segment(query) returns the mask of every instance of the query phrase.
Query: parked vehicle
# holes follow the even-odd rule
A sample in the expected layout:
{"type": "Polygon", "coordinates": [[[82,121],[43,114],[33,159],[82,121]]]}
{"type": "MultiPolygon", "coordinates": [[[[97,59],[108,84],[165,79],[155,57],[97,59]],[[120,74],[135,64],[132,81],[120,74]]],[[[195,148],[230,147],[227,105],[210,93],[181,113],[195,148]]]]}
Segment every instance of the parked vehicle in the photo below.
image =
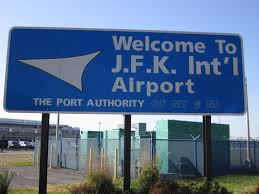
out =
{"type": "Polygon", "coordinates": [[[0,140],[0,149],[2,149],[2,150],[7,148],[8,146],[8,141],[6,140],[0,140]]]}
{"type": "Polygon", "coordinates": [[[20,145],[18,141],[15,141],[11,140],[9,141],[8,142],[8,148],[10,148],[19,149],[20,147],[20,145]]]}
{"type": "Polygon", "coordinates": [[[19,141],[19,144],[21,148],[26,148],[26,144],[25,141],[19,141]]]}
{"type": "Polygon", "coordinates": [[[34,142],[25,141],[24,143],[26,144],[26,148],[30,149],[34,149],[35,148],[34,143],[34,142]]]}

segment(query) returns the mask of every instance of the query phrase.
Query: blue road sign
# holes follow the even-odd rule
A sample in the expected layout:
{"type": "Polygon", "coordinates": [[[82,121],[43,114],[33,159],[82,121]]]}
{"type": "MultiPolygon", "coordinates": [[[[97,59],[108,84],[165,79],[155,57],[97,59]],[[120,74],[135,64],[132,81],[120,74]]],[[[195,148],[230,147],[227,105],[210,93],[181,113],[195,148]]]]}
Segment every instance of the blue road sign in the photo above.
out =
{"type": "Polygon", "coordinates": [[[32,28],[16,27],[10,31],[4,104],[6,111],[17,112],[67,112],[108,113],[153,114],[167,113],[184,114],[241,114],[245,112],[244,75],[242,48],[242,41],[239,35],[233,34],[201,33],[119,30],[40,28],[32,28]]]}

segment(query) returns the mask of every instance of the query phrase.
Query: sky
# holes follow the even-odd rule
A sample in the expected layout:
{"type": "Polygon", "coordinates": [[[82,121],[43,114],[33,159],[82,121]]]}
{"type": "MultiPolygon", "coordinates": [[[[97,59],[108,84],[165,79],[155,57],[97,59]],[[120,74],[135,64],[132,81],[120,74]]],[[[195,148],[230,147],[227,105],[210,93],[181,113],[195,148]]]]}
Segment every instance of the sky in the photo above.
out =
{"type": "MultiPolygon", "coordinates": [[[[248,97],[250,121],[250,129],[252,137],[259,137],[259,104],[257,100],[259,99],[258,79],[259,71],[259,37],[259,25],[258,21],[259,15],[258,9],[259,5],[259,1],[255,0],[219,0],[215,1],[201,0],[197,0],[193,1],[189,0],[153,0],[135,0],[123,1],[119,0],[99,1],[76,0],[72,1],[66,0],[46,0],[42,1],[26,0],[2,0],[0,7],[0,118],[28,119],[33,120],[41,120],[41,114],[21,113],[8,113],[4,111],[3,106],[4,87],[5,77],[8,33],[11,27],[16,26],[47,27],[99,28],[114,29],[168,30],[173,31],[202,32],[237,33],[241,35],[243,39],[245,70],[248,86],[248,97]]],[[[102,130],[116,128],[118,124],[123,123],[123,115],[91,114],[61,114],[60,119],[61,124],[67,124],[75,127],[79,127],[83,130],[98,130],[100,121],[102,130]]],[[[247,115],[240,116],[212,116],[213,123],[223,123],[230,124],[230,135],[234,137],[247,137],[247,115]]],[[[159,115],[132,115],[132,122],[146,122],[148,130],[154,130],[156,121],[162,119],[174,119],[196,121],[202,121],[202,116],[159,115]]],[[[50,114],[50,123],[56,123],[57,114],[50,114]]]]}

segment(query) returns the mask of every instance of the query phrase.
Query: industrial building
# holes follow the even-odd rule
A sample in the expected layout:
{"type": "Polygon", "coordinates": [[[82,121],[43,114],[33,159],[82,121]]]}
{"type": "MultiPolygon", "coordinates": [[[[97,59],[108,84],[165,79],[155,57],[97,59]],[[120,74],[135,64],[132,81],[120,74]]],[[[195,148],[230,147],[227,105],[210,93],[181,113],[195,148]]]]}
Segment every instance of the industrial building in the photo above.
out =
{"type": "MultiPolygon", "coordinates": [[[[104,148],[106,155],[110,162],[113,160],[114,153],[117,148],[118,152],[118,161],[117,165],[121,176],[123,175],[124,151],[124,132],[123,125],[118,125],[116,129],[107,130],[103,131],[81,131],[81,144],[86,143],[81,147],[80,152],[89,154],[89,149],[92,148],[95,153],[100,153],[102,148],[104,148]]],[[[135,163],[130,167],[132,168],[131,172],[133,177],[137,176],[139,172],[138,168],[153,156],[152,150],[153,146],[150,146],[152,135],[155,132],[147,131],[146,128],[146,123],[132,123],[131,128],[132,126],[131,137],[131,146],[132,160],[135,163]]]]}
{"type": "MultiPolygon", "coordinates": [[[[135,166],[139,166],[148,159],[159,158],[161,162],[161,173],[177,173],[176,171],[180,169],[196,176],[203,175],[203,143],[202,122],[196,122],[172,120],[158,120],[156,123],[156,131],[148,131],[146,127],[146,123],[138,123],[132,124],[131,143],[132,160],[134,160],[135,166]]],[[[96,148],[96,152],[100,152],[101,147],[105,148],[106,152],[108,156],[112,154],[116,148],[118,149],[120,158],[119,165],[124,163],[123,153],[124,145],[123,141],[124,137],[124,132],[123,125],[118,125],[117,129],[103,131],[89,131],[83,132],[82,139],[92,139],[92,141],[88,141],[86,148],[88,147],[96,148]],[[97,141],[94,141],[95,137],[97,141]]],[[[230,136],[229,133],[229,125],[223,124],[216,124],[212,124],[213,158],[213,167],[215,175],[224,174],[229,169],[230,156],[229,145],[228,141],[230,136]],[[218,169],[222,169],[219,172],[218,169]]]]}
{"type": "MultiPolygon", "coordinates": [[[[145,123],[140,123],[132,124],[131,143],[131,177],[138,177],[141,167],[145,166],[146,162],[155,158],[159,158],[160,162],[160,170],[161,176],[186,177],[194,177],[203,175],[203,141],[202,122],[197,122],[170,120],[157,120],[155,131],[148,131],[145,123]]],[[[80,140],[76,138],[61,138],[57,140],[51,139],[49,145],[53,150],[51,159],[51,163],[53,167],[57,166],[79,170],[89,170],[89,163],[93,169],[100,168],[101,157],[105,154],[105,161],[113,171],[116,165],[119,176],[123,176],[124,172],[123,166],[124,162],[124,132],[123,125],[119,125],[116,129],[101,131],[82,131],[80,140]]],[[[246,169],[247,143],[246,141],[233,140],[229,139],[229,125],[225,124],[218,124],[212,123],[212,159],[213,175],[217,176],[235,172],[239,172],[246,169]]],[[[252,163],[252,167],[255,171],[259,171],[259,161],[258,157],[259,149],[259,141],[250,141],[250,150],[252,163]]],[[[36,139],[35,156],[39,155],[39,148],[40,142],[36,139]]],[[[33,162],[37,163],[38,159],[36,157],[33,162]]]]}
{"type": "MultiPolygon", "coordinates": [[[[200,122],[181,121],[175,120],[160,120],[156,122],[156,152],[159,156],[163,163],[161,171],[164,172],[174,172],[180,168],[182,169],[187,168],[186,171],[190,171],[197,176],[203,174],[203,136],[202,123],[200,122]]],[[[230,159],[230,149],[228,140],[230,136],[229,129],[229,125],[225,124],[217,124],[213,123],[211,127],[212,139],[212,147],[213,171],[214,175],[218,175],[226,173],[229,167],[230,159]]]]}
{"type": "MultiPolygon", "coordinates": [[[[41,122],[39,121],[28,120],[12,119],[0,118],[0,137],[1,139],[12,140],[33,141],[38,137],[40,137],[41,131],[41,122]]],[[[66,125],[60,125],[59,128],[59,136],[61,136],[65,138],[76,138],[80,137],[80,129],[78,128],[74,128],[70,126],[66,125]]],[[[49,133],[50,136],[56,136],[56,125],[54,124],[50,124],[50,128],[49,133]]]]}

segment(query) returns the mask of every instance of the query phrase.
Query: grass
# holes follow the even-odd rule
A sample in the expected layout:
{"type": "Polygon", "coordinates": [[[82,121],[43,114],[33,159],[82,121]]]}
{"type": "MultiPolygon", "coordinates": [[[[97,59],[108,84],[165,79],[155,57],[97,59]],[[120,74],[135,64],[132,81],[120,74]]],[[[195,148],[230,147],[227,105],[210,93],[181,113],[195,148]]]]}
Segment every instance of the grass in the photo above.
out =
{"type": "Polygon", "coordinates": [[[244,175],[238,174],[236,175],[228,175],[220,177],[215,178],[214,180],[218,182],[221,185],[225,187],[230,191],[237,194],[245,193],[249,192],[248,193],[254,192],[257,186],[259,186],[259,174],[255,175],[256,174],[248,174],[244,175]]]}
{"type": "Polygon", "coordinates": [[[32,160],[17,160],[13,161],[10,161],[3,164],[6,166],[11,166],[9,167],[14,166],[32,166],[33,164],[32,160]]]}
{"type": "MultiPolygon", "coordinates": [[[[251,192],[255,191],[256,186],[259,184],[259,174],[257,175],[248,175],[250,174],[244,175],[239,174],[235,175],[228,175],[220,177],[215,178],[214,181],[218,182],[221,185],[225,187],[231,192],[235,194],[251,193],[251,192]]],[[[70,185],[48,185],[48,194],[69,194],[68,187],[70,185]]],[[[38,192],[38,188],[20,188],[18,189],[11,189],[9,193],[12,194],[37,194],[38,192]]],[[[136,179],[135,179],[131,181],[131,188],[135,188],[136,189],[139,185],[137,184],[139,184],[136,179]]],[[[196,179],[184,180],[182,179],[177,181],[181,183],[186,181],[193,182],[198,182],[202,180],[203,179],[196,179]]],[[[123,182],[122,178],[118,178],[115,182],[117,186],[123,187],[122,186],[123,182]]]]}
{"type": "Polygon", "coordinates": [[[35,188],[20,188],[18,189],[10,189],[9,194],[34,194],[38,193],[38,190],[35,188]]]}
{"type": "Polygon", "coordinates": [[[8,150],[3,153],[0,153],[0,165],[7,166],[32,166],[33,164],[32,160],[33,156],[33,152],[31,151],[10,151],[8,150]]]}
{"type": "MultiPolygon", "coordinates": [[[[232,193],[237,194],[241,194],[250,193],[254,192],[257,186],[259,186],[259,174],[238,174],[234,175],[229,175],[217,177],[212,180],[216,182],[220,185],[225,187],[232,193]]],[[[195,179],[181,179],[177,180],[178,183],[191,182],[199,182],[203,180],[202,178],[199,178],[195,179]]]]}
{"type": "MultiPolygon", "coordinates": [[[[67,188],[68,188],[68,185],[48,185],[47,192],[49,194],[69,194],[69,192],[67,188]]],[[[11,189],[9,192],[9,194],[38,194],[38,188],[32,187],[30,188],[23,188],[11,189]]]]}
{"type": "MultiPolygon", "coordinates": [[[[243,174],[245,175],[239,174],[235,174],[237,175],[231,175],[221,176],[213,179],[213,181],[217,182],[222,186],[226,187],[229,191],[235,194],[251,193],[255,191],[256,187],[259,186],[259,174],[243,174]]],[[[191,182],[199,182],[203,180],[203,178],[199,178],[195,179],[178,179],[177,181],[178,183],[191,182]]],[[[139,183],[137,179],[133,179],[132,181],[131,179],[131,188],[134,189],[138,189],[139,187],[139,183]]],[[[119,178],[115,180],[115,184],[120,187],[122,188],[123,182],[123,178],[119,178]]]]}

